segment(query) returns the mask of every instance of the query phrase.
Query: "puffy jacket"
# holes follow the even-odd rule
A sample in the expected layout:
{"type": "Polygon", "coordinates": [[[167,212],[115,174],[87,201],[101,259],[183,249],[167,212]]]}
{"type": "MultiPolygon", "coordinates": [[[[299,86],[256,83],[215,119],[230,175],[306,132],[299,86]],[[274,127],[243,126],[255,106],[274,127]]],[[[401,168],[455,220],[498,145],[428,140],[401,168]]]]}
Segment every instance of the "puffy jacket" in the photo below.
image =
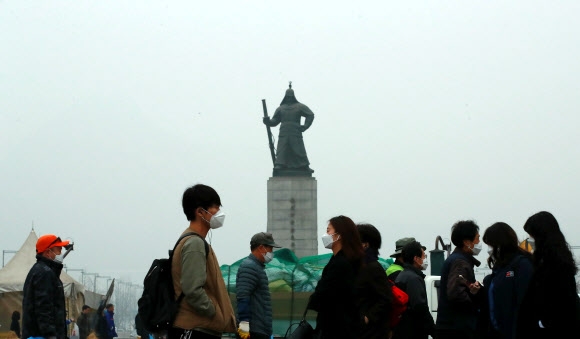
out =
{"type": "Polygon", "coordinates": [[[62,269],[63,265],[46,258],[41,255],[36,255],[37,261],[30,270],[27,276],[24,284],[23,299],[22,338],[37,337],[43,337],[47,338],[55,336],[58,339],[66,339],[66,318],[65,301],[63,285],[59,277],[62,269]]]}
{"type": "Polygon", "coordinates": [[[238,270],[236,280],[236,292],[238,316],[238,321],[249,321],[250,325],[250,332],[254,332],[269,336],[272,334],[272,315],[271,298],[268,285],[268,279],[264,269],[265,265],[258,260],[253,254],[250,254],[241,264],[238,270]]]}

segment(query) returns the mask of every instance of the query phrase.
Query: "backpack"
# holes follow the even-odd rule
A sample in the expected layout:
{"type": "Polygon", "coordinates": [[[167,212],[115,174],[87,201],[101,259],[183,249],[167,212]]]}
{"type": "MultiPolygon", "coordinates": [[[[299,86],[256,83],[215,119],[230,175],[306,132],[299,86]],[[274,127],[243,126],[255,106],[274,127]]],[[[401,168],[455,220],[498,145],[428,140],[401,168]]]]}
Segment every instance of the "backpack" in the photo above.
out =
{"type": "MultiPolygon", "coordinates": [[[[143,281],[143,292],[138,301],[138,314],[142,321],[143,326],[148,332],[155,333],[165,331],[170,329],[177,313],[180,303],[185,295],[182,292],[176,301],[171,270],[173,254],[178,244],[185,238],[194,235],[201,237],[198,233],[189,232],[180,236],[172,250],[169,250],[169,258],[164,258],[154,259],[152,264],[143,281]]],[[[207,259],[209,248],[207,243],[203,237],[207,259]]]]}
{"type": "Polygon", "coordinates": [[[400,321],[403,313],[407,310],[408,302],[409,297],[407,293],[395,285],[395,283],[389,278],[389,283],[393,296],[391,317],[389,323],[391,329],[395,327],[400,321]]]}

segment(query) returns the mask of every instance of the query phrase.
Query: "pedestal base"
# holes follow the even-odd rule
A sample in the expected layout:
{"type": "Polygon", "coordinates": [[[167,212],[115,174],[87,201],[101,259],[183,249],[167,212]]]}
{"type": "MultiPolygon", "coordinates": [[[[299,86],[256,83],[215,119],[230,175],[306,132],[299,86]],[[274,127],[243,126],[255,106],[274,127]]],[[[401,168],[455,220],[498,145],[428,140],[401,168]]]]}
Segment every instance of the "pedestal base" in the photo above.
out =
{"type": "Polygon", "coordinates": [[[289,176],[287,177],[272,177],[268,180],[267,189],[267,202],[268,218],[267,231],[272,233],[275,240],[278,244],[293,251],[296,255],[299,258],[318,254],[317,213],[317,182],[315,178],[301,176],[299,177],[289,176]]]}

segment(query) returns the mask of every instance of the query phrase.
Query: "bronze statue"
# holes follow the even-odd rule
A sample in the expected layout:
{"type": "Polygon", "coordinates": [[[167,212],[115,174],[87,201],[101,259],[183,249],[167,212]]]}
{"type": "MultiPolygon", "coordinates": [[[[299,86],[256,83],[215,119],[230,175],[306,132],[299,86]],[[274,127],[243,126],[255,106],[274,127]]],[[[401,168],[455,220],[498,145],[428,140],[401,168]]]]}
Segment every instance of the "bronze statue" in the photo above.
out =
{"type": "Polygon", "coordinates": [[[307,106],[297,101],[290,81],[290,84],[280,105],[276,110],[271,120],[267,115],[264,99],[263,101],[264,113],[263,123],[268,127],[269,139],[272,155],[273,157],[273,143],[270,134],[269,127],[281,124],[274,162],[274,167],[273,176],[311,176],[314,171],[309,166],[310,164],[306,152],[303,140],[302,133],[310,127],[314,119],[314,114],[307,106]],[[301,117],[305,118],[303,126],[301,123],[301,117]]]}

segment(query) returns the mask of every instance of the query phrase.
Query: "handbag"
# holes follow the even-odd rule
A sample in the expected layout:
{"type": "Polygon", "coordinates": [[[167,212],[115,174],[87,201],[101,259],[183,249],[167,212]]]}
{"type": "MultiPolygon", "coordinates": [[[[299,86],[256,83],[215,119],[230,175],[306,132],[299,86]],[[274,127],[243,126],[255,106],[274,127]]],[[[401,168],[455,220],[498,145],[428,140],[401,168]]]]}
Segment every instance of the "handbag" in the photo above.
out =
{"type": "Polygon", "coordinates": [[[306,315],[308,310],[308,306],[307,306],[299,323],[290,324],[289,328],[288,328],[284,337],[286,339],[313,339],[314,330],[310,324],[306,319],[306,315]],[[299,324],[298,325],[295,330],[291,332],[292,328],[295,324],[299,324]]]}

